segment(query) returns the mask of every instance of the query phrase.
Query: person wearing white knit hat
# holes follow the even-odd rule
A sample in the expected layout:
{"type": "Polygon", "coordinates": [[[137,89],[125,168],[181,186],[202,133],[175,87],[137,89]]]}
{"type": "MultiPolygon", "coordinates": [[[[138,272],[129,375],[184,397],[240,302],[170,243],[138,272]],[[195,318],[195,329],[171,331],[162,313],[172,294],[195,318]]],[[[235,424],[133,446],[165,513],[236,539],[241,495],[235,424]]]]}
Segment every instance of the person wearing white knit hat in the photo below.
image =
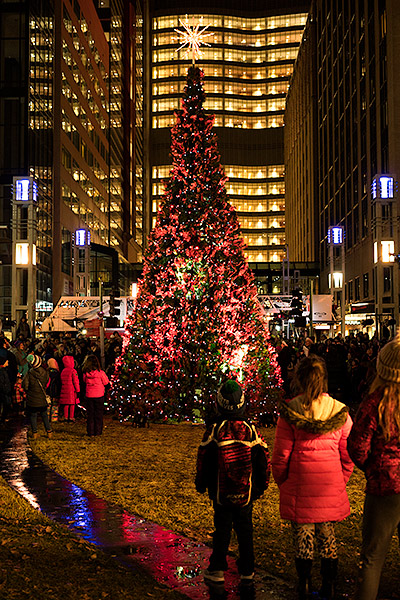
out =
{"type": "Polygon", "coordinates": [[[383,565],[395,528],[400,532],[400,334],[395,339],[385,345],[381,350],[377,359],[377,374],[365,399],[360,406],[348,442],[349,454],[357,466],[364,471],[367,482],[363,519],[361,561],[361,568],[356,596],[357,600],[376,600],[383,565]]]}

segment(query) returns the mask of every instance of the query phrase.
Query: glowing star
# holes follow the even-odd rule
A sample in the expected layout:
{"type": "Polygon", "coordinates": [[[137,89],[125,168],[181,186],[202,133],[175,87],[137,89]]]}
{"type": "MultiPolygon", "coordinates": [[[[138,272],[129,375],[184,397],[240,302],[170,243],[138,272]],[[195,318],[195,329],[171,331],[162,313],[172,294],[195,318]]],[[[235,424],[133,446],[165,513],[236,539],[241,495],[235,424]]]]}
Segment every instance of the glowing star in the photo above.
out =
{"type": "Polygon", "coordinates": [[[200,24],[191,26],[186,16],[185,22],[180,19],[178,20],[184,29],[184,31],[177,29],[173,30],[179,34],[180,38],[178,41],[181,42],[181,46],[176,50],[178,51],[187,46],[187,52],[192,52],[192,63],[195,64],[195,60],[201,56],[200,46],[202,45],[211,46],[204,41],[204,37],[214,35],[211,33],[203,33],[208,29],[209,25],[206,26],[200,29],[200,24]]]}

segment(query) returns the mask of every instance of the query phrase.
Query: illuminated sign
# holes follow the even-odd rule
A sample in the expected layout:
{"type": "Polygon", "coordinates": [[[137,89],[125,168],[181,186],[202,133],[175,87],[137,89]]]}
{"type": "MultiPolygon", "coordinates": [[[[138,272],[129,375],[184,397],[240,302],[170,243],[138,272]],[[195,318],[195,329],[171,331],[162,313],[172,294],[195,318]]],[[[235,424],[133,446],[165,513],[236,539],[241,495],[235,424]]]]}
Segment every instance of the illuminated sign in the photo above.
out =
{"type": "Polygon", "coordinates": [[[88,230],[84,229],[79,229],[75,231],[75,242],[76,246],[80,246],[81,247],[85,246],[89,246],[91,241],[90,237],[90,233],[88,230]]]}
{"type": "Polygon", "coordinates": [[[388,200],[394,198],[394,177],[387,175],[382,175],[373,179],[371,188],[372,198],[375,199],[388,200]]]}
{"type": "MultiPolygon", "coordinates": [[[[26,265],[30,264],[30,260],[29,243],[22,242],[16,244],[15,250],[16,248],[15,263],[17,265],[26,265]]],[[[36,246],[33,243],[31,253],[32,265],[36,265],[36,246]]]]}
{"type": "Polygon", "coordinates": [[[37,186],[33,179],[28,177],[19,179],[14,177],[14,186],[15,200],[25,202],[32,200],[37,201],[37,186]]]}
{"type": "Polygon", "coordinates": [[[390,240],[388,241],[381,241],[381,254],[382,255],[378,256],[378,242],[374,242],[374,263],[376,263],[380,260],[385,263],[395,262],[394,240],[390,240]]]}
{"type": "Polygon", "coordinates": [[[341,272],[334,272],[332,273],[333,277],[333,286],[331,285],[332,277],[331,279],[331,274],[328,274],[328,281],[330,289],[332,287],[336,289],[342,289],[343,285],[343,273],[341,272]]]}
{"type": "Polygon", "coordinates": [[[329,227],[328,230],[328,244],[337,245],[341,245],[343,244],[344,236],[344,228],[340,226],[337,226],[333,227],[329,227]]]}

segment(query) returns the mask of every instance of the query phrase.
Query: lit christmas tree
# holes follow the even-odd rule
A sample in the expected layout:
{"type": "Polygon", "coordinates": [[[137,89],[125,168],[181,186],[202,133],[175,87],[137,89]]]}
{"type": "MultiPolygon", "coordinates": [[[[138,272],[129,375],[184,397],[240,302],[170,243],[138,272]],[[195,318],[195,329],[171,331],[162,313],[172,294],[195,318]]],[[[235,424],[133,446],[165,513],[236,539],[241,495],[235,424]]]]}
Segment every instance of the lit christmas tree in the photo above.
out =
{"type": "Polygon", "coordinates": [[[131,416],[138,412],[147,414],[154,419],[192,419],[194,414],[204,416],[213,404],[218,386],[225,377],[236,377],[244,386],[250,411],[253,415],[271,411],[279,395],[281,380],[274,350],[268,340],[269,335],[252,274],[244,256],[244,246],[236,213],[228,201],[225,186],[226,178],[221,167],[213,125],[214,117],[206,114],[203,108],[205,96],[202,84],[203,72],[193,65],[189,70],[181,110],[176,112],[176,123],[172,130],[171,150],[173,166],[144,258],[142,279],[139,283],[135,312],[127,321],[124,348],[113,379],[113,403],[117,405],[121,416],[131,416]]]}

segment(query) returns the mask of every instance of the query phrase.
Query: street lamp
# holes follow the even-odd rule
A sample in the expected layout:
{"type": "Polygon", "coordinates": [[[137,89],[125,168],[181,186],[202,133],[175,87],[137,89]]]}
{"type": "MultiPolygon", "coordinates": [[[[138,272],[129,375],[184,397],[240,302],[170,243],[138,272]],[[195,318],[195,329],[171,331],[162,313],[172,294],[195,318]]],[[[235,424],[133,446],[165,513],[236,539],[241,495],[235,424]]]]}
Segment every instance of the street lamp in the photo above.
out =
{"type": "Polygon", "coordinates": [[[397,182],[392,174],[378,174],[373,178],[371,186],[372,214],[373,270],[375,285],[375,317],[377,334],[381,336],[381,317],[385,316],[394,319],[398,325],[399,319],[399,308],[397,299],[399,278],[398,271],[394,266],[398,250],[397,227],[397,205],[396,201],[397,189],[397,182]]]}
{"type": "Polygon", "coordinates": [[[344,293],[345,271],[344,242],[344,228],[341,226],[333,226],[328,228],[327,237],[328,238],[329,254],[330,272],[328,278],[329,287],[331,292],[332,300],[333,300],[335,293],[341,292],[341,333],[344,338],[345,334],[345,297],[344,293]],[[335,269],[336,264],[335,248],[340,248],[341,270],[340,272],[335,269]]]}
{"type": "Polygon", "coordinates": [[[91,237],[90,230],[86,228],[81,228],[74,231],[74,295],[79,296],[90,296],[90,274],[89,270],[90,260],[90,251],[91,237]]]}
{"type": "Polygon", "coordinates": [[[19,322],[22,316],[26,315],[33,336],[35,336],[36,318],[36,250],[37,222],[37,186],[32,176],[20,177],[14,176],[13,181],[12,206],[12,295],[11,320],[19,322]]]}

